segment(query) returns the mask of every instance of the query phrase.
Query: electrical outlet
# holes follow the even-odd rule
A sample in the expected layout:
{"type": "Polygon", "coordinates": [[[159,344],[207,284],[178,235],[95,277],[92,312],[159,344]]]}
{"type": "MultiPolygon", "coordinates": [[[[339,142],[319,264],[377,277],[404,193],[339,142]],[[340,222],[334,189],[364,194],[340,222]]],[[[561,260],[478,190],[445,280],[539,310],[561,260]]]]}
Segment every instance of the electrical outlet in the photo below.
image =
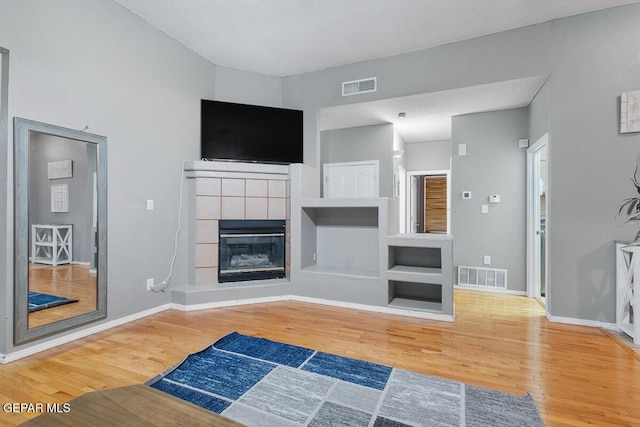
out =
{"type": "Polygon", "coordinates": [[[154,279],[152,278],[148,278],[147,281],[146,289],[149,290],[151,290],[154,285],[154,279]]]}
{"type": "Polygon", "coordinates": [[[489,255],[485,255],[483,258],[483,261],[484,265],[490,265],[491,261],[491,257],[489,255]]]}
{"type": "Polygon", "coordinates": [[[154,208],[154,201],[152,199],[148,199],[146,202],[147,210],[153,210],[154,208]]]}

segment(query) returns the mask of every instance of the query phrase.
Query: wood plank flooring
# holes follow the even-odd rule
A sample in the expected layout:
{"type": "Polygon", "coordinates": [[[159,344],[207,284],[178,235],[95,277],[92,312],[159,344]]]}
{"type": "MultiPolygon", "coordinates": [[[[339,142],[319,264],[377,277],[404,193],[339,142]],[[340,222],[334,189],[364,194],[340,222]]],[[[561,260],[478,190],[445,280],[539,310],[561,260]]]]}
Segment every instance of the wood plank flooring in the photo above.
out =
{"type": "MultiPolygon", "coordinates": [[[[189,353],[200,350],[231,330],[446,378],[519,395],[531,393],[547,426],[640,426],[640,360],[602,330],[547,322],[541,307],[535,300],[522,297],[481,292],[455,290],[456,322],[448,323],[295,302],[281,302],[188,312],[166,311],[0,367],[0,402],[26,402],[63,403],[90,391],[142,383],[179,362],[189,353]]],[[[35,413],[0,413],[0,425],[15,425],[39,414],[35,413]]]]}
{"type": "Polygon", "coordinates": [[[29,313],[28,322],[30,328],[79,315],[96,310],[97,305],[96,300],[97,292],[96,275],[90,273],[90,267],[81,265],[69,265],[49,266],[29,269],[29,289],[32,291],[56,295],[79,300],[77,302],[29,313]]]}

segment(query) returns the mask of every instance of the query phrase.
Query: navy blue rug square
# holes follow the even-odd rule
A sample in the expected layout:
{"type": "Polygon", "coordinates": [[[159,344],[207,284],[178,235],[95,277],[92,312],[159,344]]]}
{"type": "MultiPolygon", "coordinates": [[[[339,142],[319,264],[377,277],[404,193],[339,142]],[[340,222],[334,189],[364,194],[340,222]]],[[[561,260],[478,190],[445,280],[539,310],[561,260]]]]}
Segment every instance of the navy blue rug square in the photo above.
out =
{"type": "Polygon", "coordinates": [[[214,344],[214,348],[248,356],[292,367],[298,367],[314,353],[315,351],[301,347],[273,341],[263,338],[258,338],[244,335],[234,332],[222,338],[214,344]]]}
{"type": "Polygon", "coordinates": [[[303,370],[335,378],[352,383],[372,388],[383,391],[393,368],[377,364],[360,360],[343,357],[321,352],[317,352],[302,368],[303,370]]]}
{"type": "Polygon", "coordinates": [[[236,400],[274,369],[277,365],[226,352],[218,351],[212,348],[208,348],[191,356],[166,376],[164,378],[176,383],[183,384],[214,394],[219,397],[236,400]]]}
{"type": "Polygon", "coordinates": [[[71,299],[66,297],[47,294],[29,291],[29,298],[28,311],[32,312],[50,308],[71,303],[78,302],[78,299],[71,299]]]}

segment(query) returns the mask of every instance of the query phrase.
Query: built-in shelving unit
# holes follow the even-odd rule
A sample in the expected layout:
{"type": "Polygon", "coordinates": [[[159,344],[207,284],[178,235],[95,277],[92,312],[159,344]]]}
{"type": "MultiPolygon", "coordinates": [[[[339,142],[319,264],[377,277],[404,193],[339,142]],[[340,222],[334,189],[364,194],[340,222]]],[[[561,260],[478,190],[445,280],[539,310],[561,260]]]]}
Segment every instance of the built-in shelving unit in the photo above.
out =
{"type": "Polygon", "coordinates": [[[380,224],[380,199],[308,199],[301,202],[301,219],[303,243],[301,250],[302,268],[304,272],[367,278],[378,278],[380,274],[380,255],[379,248],[382,238],[380,224]]]}
{"type": "Polygon", "coordinates": [[[388,269],[386,273],[388,283],[389,307],[426,311],[447,316],[453,316],[452,250],[452,235],[428,234],[391,235],[387,240],[389,258],[388,269]]]}

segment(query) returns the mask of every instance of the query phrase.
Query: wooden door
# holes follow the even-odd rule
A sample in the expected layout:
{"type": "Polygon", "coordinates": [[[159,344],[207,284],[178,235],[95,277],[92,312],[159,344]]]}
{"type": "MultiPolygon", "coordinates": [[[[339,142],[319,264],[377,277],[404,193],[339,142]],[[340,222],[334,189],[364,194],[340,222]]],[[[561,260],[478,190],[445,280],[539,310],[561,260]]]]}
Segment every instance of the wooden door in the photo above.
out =
{"type": "Polygon", "coordinates": [[[425,218],[424,223],[424,232],[433,233],[447,233],[447,177],[443,175],[441,176],[426,176],[424,179],[424,192],[425,196],[424,205],[425,218]]]}

